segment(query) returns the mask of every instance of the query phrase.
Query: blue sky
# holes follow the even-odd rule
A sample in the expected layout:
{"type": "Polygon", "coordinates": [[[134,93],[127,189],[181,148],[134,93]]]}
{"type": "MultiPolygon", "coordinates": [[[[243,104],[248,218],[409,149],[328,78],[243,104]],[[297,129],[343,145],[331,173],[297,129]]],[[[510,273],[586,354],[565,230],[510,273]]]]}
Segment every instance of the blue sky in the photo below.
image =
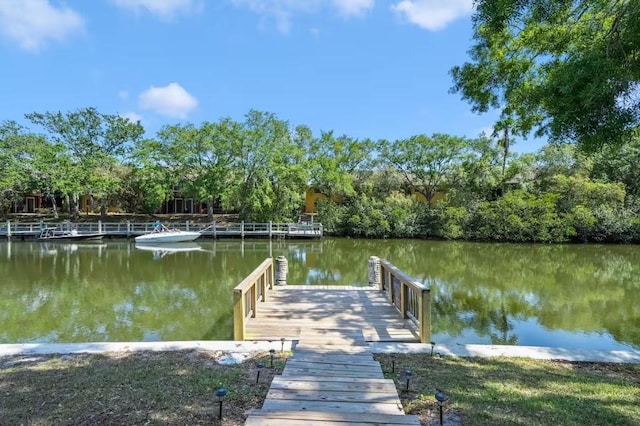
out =
{"type": "MultiPolygon", "coordinates": [[[[0,0],[0,53],[3,59],[0,71],[0,120],[12,119],[24,123],[23,115],[29,112],[68,111],[91,106],[104,113],[117,113],[142,122],[150,136],[165,124],[214,121],[227,116],[240,121],[251,108],[272,112],[292,125],[306,124],[317,134],[323,129],[357,138],[394,139],[438,132],[474,137],[491,128],[497,113],[475,115],[459,95],[448,93],[452,83],[449,71],[453,65],[464,63],[471,43],[472,0],[68,0],[0,0]]],[[[532,139],[519,141],[514,148],[520,152],[533,152],[541,146],[542,141],[532,139]]]]}

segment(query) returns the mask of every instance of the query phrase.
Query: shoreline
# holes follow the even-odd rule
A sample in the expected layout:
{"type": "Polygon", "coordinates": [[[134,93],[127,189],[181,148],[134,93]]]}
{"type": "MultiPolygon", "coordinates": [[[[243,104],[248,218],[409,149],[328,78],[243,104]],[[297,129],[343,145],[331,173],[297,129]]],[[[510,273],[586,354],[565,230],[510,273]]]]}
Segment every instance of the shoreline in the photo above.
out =
{"type": "MultiPolygon", "coordinates": [[[[519,358],[527,358],[541,360],[557,360],[561,361],[640,364],[640,350],[614,350],[568,349],[557,347],[462,344],[453,346],[437,344],[432,348],[431,344],[409,343],[381,343],[370,343],[370,349],[375,354],[389,354],[393,353],[416,354],[434,353],[439,355],[466,358],[491,358],[496,357],[519,358]]],[[[116,352],[158,352],[200,350],[205,351],[218,351],[234,353],[266,352],[273,348],[277,351],[295,351],[296,341],[183,341],[161,342],[97,342],[75,343],[46,343],[0,344],[0,357],[35,355],[78,354],[90,354],[116,352]]]]}

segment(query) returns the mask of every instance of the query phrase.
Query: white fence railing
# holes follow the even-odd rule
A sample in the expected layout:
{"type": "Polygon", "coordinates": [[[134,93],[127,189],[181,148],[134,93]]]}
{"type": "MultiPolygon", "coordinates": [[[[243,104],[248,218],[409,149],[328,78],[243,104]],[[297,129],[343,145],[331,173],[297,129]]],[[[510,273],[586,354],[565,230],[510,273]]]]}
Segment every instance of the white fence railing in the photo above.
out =
{"type": "MultiPolygon", "coordinates": [[[[215,238],[228,236],[239,237],[251,236],[293,238],[311,238],[323,236],[323,228],[321,223],[279,223],[269,222],[265,223],[225,222],[199,222],[185,221],[183,222],[169,222],[163,223],[167,228],[184,230],[199,231],[202,235],[215,238]]],[[[80,232],[88,232],[92,233],[101,232],[109,236],[131,237],[148,233],[154,229],[154,222],[104,222],[100,221],[94,222],[72,222],[68,221],[56,223],[46,222],[16,222],[8,221],[0,224],[0,237],[38,236],[43,229],[54,227],[69,231],[74,229],[80,232]]]]}

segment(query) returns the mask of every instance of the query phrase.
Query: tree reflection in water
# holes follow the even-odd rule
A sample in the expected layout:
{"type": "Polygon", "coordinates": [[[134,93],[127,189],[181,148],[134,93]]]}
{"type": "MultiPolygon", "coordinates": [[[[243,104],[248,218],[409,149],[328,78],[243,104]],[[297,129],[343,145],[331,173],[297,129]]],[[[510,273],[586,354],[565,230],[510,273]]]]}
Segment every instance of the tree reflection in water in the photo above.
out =
{"type": "Polygon", "coordinates": [[[100,246],[69,248],[62,245],[51,247],[36,243],[0,243],[0,273],[4,281],[0,289],[0,342],[50,341],[141,340],[148,336],[164,340],[229,339],[232,333],[231,311],[232,289],[266,257],[284,255],[289,259],[289,284],[334,284],[367,285],[367,260],[372,254],[384,258],[432,288],[432,334],[439,342],[543,345],[557,335],[563,335],[561,343],[576,347],[588,345],[601,348],[640,347],[640,252],[633,246],[569,245],[529,245],[441,242],[410,240],[358,240],[326,238],[312,241],[248,240],[219,241],[201,240],[196,251],[178,252],[153,261],[153,253],[135,249],[133,244],[126,241],[109,242],[100,246]]]}

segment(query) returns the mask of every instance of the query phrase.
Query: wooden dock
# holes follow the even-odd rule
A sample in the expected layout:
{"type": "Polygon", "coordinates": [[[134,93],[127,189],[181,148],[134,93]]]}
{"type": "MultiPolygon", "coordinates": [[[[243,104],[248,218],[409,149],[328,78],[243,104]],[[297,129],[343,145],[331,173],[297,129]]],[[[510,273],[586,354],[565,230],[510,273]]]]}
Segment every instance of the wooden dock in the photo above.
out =
{"type": "MultiPolygon", "coordinates": [[[[248,238],[291,239],[319,238],[323,237],[323,227],[321,223],[278,223],[272,222],[262,223],[228,222],[194,222],[189,220],[181,222],[165,222],[164,225],[171,229],[177,229],[187,231],[200,231],[203,238],[248,238]]],[[[115,237],[128,238],[146,234],[152,232],[155,226],[153,222],[140,223],[127,221],[123,222],[62,222],[57,224],[41,222],[16,222],[8,221],[0,224],[0,237],[23,239],[35,238],[46,228],[56,226],[63,230],[69,231],[73,229],[86,233],[104,233],[107,238],[115,237]]]]}
{"type": "Polygon", "coordinates": [[[283,338],[294,341],[293,356],[287,360],[282,375],[274,378],[262,408],[253,411],[246,421],[246,425],[381,425],[419,425],[419,418],[405,414],[393,381],[384,377],[380,364],[374,360],[368,342],[420,342],[419,330],[414,321],[402,317],[394,305],[389,301],[388,294],[375,287],[297,286],[276,286],[268,293],[267,302],[260,303],[255,315],[245,324],[245,339],[250,340],[279,340],[283,338]]]}
{"type": "Polygon", "coordinates": [[[255,316],[247,321],[244,340],[279,340],[283,338],[294,341],[306,338],[306,343],[312,335],[314,343],[332,343],[335,332],[342,336],[358,337],[365,342],[420,342],[418,331],[414,322],[408,318],[402,318],[385,294],[376,287],[318,286],[275,286],[273,291],[269,292],[266,302],[260,303],[255,316]]]}

